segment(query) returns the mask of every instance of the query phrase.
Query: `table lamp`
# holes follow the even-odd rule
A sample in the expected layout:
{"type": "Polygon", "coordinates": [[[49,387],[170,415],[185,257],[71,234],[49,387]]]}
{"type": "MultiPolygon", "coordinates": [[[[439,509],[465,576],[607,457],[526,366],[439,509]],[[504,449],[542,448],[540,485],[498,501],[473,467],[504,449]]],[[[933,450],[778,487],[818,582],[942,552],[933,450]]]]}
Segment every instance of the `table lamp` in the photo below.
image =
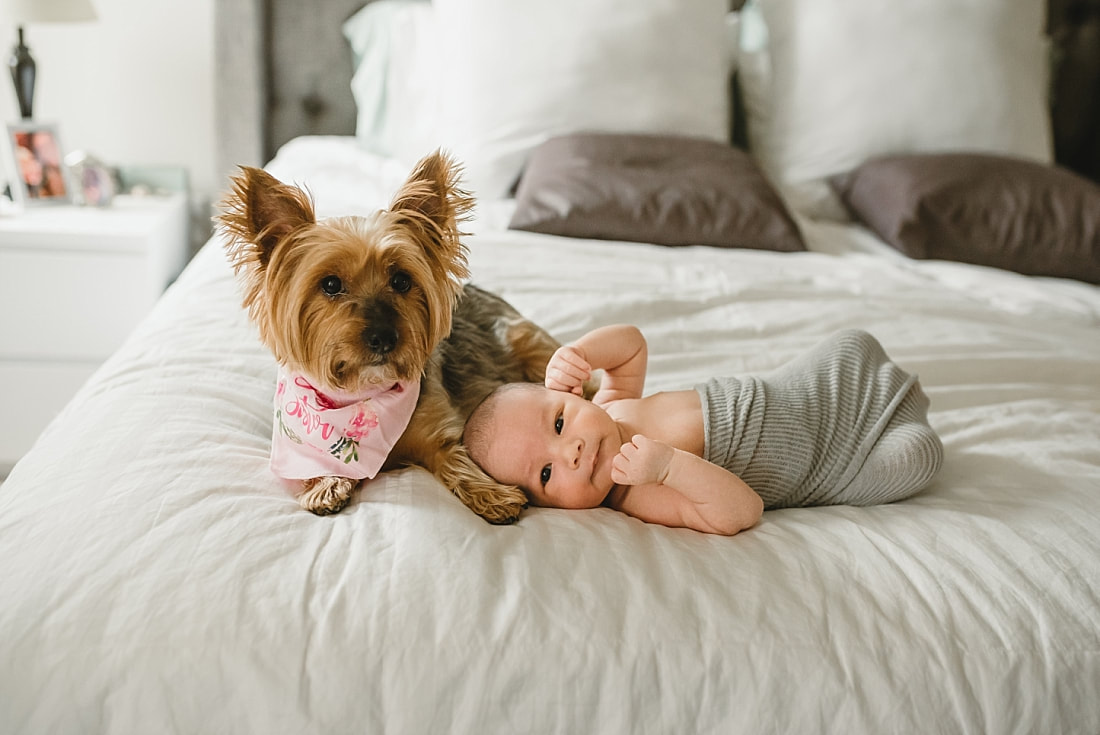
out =
{"type": "Polygon", "coordinates": [[[32,114],[36,67],[35,62],[24,42],[24,24],[42,22],[70,22],[94,20],[97,16],[90,0],[0,0],[0,18],[13,22],[18,28],[18,42],[9,61],[10,68],[22,118],[30,119],[32,114]]]}

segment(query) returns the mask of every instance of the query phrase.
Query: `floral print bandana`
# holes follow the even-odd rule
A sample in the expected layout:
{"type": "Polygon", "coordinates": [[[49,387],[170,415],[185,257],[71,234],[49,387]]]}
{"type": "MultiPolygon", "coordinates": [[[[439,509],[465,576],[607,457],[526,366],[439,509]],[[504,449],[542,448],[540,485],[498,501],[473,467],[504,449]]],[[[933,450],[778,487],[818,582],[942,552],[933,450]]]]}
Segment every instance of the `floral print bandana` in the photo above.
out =
{"type": "Polygon", "coordinates": [[[274,428],[271,453],[271,469],[277,476],[287,479],[306,479],[325,476],[334,476],[358,479],[373,478],[381,468],[389,453],[408,425],[419,395],[419,381],[404,381],[356,395],[323,392],[315,387],[304,376],[280,371],[274,402],[274,428]]]}

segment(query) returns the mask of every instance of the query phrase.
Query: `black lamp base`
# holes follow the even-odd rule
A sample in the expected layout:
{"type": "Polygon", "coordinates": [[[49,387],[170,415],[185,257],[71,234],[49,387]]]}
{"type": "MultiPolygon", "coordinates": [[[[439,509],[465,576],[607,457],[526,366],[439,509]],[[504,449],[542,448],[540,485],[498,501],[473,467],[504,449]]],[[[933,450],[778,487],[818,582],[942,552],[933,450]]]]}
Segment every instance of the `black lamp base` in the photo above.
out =
{"type": "Polygon", "coordinates": [[[23,27],[18,28],[18,44],[14,49],[9,64],[22,119],[32,119],[32,114],[36,69],[36,64],[28,48],[24,43],[23,27]]]}

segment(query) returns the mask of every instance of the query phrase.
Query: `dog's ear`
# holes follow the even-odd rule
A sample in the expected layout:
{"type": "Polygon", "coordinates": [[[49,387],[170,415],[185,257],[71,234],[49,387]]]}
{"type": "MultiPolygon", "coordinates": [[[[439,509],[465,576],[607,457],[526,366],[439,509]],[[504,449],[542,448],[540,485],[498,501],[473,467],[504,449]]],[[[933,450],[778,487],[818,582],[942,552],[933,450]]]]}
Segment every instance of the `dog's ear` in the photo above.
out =
{"type": "Polygon", "coordinates": [[[221,203],[221,213],[215,219],[232,240],[226,245],[238,268],[249,263],[262,267],[266,265],[277,244],[293,231],[305,225],[316,223],[313,207],[309,194],[297,187],[284,184],[270,174],[260,169],[242,166],[238,175],[232,178],[230,190],[221,203]]]}
{"type": "Polygon", "coordinates": [[[460,240],[460,224],[469,216],[474,204],[472,196],[458,186],[463,169],[451,156],[440,149],[423,157],[414,167],[406,181],[394,197],[389,210],[398,217],[398,222],[410,228],[418,239],[435,254],[441,263],[454,277],[466,277],[466,251],[460,240]]]}

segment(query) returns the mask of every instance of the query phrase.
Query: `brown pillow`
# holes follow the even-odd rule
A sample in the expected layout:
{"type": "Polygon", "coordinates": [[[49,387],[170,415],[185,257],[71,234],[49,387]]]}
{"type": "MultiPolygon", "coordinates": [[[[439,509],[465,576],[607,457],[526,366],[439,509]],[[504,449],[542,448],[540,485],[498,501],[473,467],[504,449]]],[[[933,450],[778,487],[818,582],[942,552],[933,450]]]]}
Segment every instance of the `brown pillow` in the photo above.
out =
{"type": "Polygon", "coordinates": [[[572,237],[634,241],[673,246],[698,245],[790,251],[806,250],[797,227],[780,198],[749,155],[726,144],[695,138],[672,136],[593,133],[581,133],[552,138],[533,151],[516,191],[517,204],[509,228],[572,237]]]}
{"type": "Polygon", "coordinates": [[[1067,277],[1100,284],[1100,186],[1065,169],[1029,161],[982,154],[891,155],[868,161],[849,174],[833,178],[832,183],[852,213],[897,250],[913,258],[950,260],[996,267],[1031,275],[1067,277]]]}

